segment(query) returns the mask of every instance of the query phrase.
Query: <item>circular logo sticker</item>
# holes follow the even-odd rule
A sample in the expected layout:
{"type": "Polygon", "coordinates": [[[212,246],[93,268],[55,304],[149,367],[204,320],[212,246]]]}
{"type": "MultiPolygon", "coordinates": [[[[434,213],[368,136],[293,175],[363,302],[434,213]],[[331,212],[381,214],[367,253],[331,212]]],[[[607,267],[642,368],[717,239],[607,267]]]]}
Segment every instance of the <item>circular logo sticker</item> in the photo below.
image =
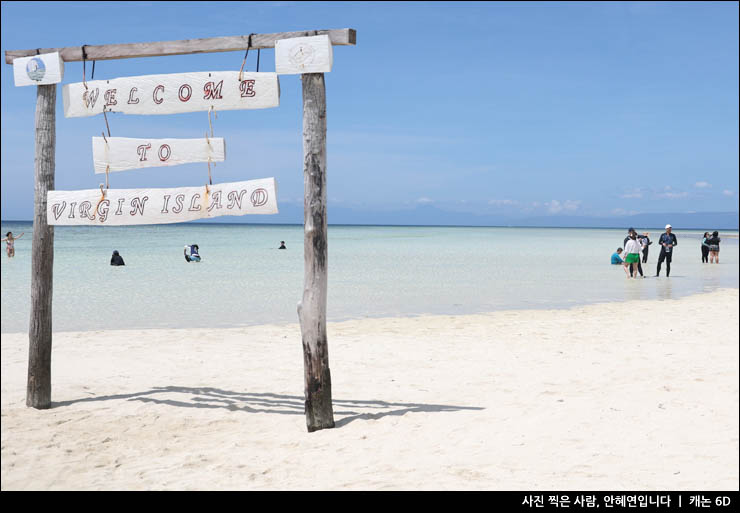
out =
{"type": "Polygon", "coordinates": [[[290,49],[289,56],[290,61],[295,65],[301,67],[311,63],[314,57],[314,52],[313,48],[309,45],[305,44],[297,44],[290,49]]]}
{"type": "Polygon", "coordinates": [[[37,58],[33,58],[27,63],[26,67],[26,71],[29,78],[36,81],[41,81],[46,72],[44,63],[41,59],[37,58]]]}

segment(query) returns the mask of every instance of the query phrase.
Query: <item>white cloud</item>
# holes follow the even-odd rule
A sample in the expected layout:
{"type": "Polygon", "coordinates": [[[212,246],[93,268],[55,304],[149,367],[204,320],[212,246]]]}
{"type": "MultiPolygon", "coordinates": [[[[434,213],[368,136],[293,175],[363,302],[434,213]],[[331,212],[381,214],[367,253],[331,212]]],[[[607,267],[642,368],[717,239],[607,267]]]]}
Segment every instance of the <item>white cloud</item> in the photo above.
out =
{"type": "Polygon", "coordinates": [[[563,206],[564,209],[568,211],[574,211],[578,209],[582,201],[578,200],[566,200],[563,206]]]}
{"type": "Polygon", "coordinates": [[[684,198],[688,196],[688,192],[682,191],[674,191],[671,186],[665,186],[664,191],[665,192],[655,195],[659,198],[672,199],[677,199],[684,198]]]}
{"type": "Polygon", "coordinates": [[[557,213],[561,211],[562,207],[559,201],[557,200],[553,200],[544,204],[548,207],[549,212],[553,213],[557,213]]]}
{"type": "Polygon", "coordinates": [[[562,203],[557,200],[551,200],[550,202],[546,202],[545,205],[548,209],[549,212],[555,214],[563,211],[567,211],[571,212],[576,210],[579,208],[581,201],[579,200],[566,200],[562,203]]]}
{"type": "Polygon", "coordinates": [[[705,181],[698,181],[700,182],[696,182],[694,185],[695,188],[711,188],[712,186],[711,184],[705,181]]]}
{"type": "Polygon", "coordinates": [[[503,206],[511,206],[518,205],[518,201],[514,200],[504,199],[493,199],[488,201],[488,205],[493,205],[498,207],[503,206]]]}
{"type": "Polygon", "coordinates": [[[638,213],[637,211],[633,210],[628,210],[630,211],[620,208],[616,208],[611,211],[611,214],[617,216],[621,216],[634,215],[638,213]]]}
{"type": "Polygon", "coordinates": [[[431,199],[426,197],[421,197],[416,200],[416,203],[423,204],[433,203],[435,201],[431,199]]]}
{"type": "Polygon", "coordinates": [[[688,196],[688,192],[665,192],[657,195],[661,198],[672,199],[677,199],[684,198],[688,196]]]}
{"type": "Polygon", "coordinates": [[[627,192],[619,196],[620,198],[625,199],[632,199],[634,198],[639,199],[643,197],[643,190],[639,188],[638,188],[627,192]]]}
{"type": "Polygon", "coordinates": [[[728,189],[724,189],[726,190],[723,190],[723,195],[728,196],[732,196],[734,195],[734,191],[728,189]]]}

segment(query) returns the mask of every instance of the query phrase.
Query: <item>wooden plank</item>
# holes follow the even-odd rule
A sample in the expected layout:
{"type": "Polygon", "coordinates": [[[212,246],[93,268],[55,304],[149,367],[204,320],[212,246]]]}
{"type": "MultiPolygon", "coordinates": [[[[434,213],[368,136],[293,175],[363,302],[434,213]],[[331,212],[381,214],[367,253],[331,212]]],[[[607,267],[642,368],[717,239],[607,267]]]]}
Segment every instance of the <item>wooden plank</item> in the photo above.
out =
{"type": "Polygon", "coordinates": [[[304,289],[302,299],[297,306],[302,336],[304,360],[304,386],[306,423],[309,432],[334,427],[326,322],[327,290],[327,267],[328,249],[326,205],[326,101],[324,75],[320,73],[302,75],[303,107],[304,201],[304,289]]]}
{"type": "Polygon", "coordinates": [[[199,162],[222,162],[225,158],[225,144],[223,138],[175,139],[168,138],[162,139],[148,139],[113,137],[92,137],[94,169],[96,174],[142,168],[168,166],[199,162]]]}
{"type": "Polygon", "coordinates": [[[83,225],[96,226],[162,224],[175,223],[227,215],[270,214],[278,213],[276,193],[277,187],[274,177],[262,179],[195,187],[156,189],[108,189],[103,197],[100,189],[73,191],[49,191],[47,215],[50,225],[83,225]]]}
{"type": "MultiPolygon", "coordinates": [[[[100,45],[85,45],[86,60],[106,60],[191,54],[235,51],[239,50],[273,48],[277,40],[299,37],[325,34],[329,36],[333,45],[356,45],[356,33],[354,29],[346,28],[342,29],[314,30],[264,34],[252,34],[251,39],[251,47],[248,35],[170,41],[100,45]]],[[[11,64],[15,58],[31,56],[40,53],[59,52],[65,62],[83,61],[82,45],[73,47],[49,48],[18,50],[6,50],[5,55],[6,64],[11,64]]]]}
{"type": "Polygon", "coordinates": [[[72,83],[63,86],[63,98],[65,117],[84,117],[102,113],[104,109],[109,112],[120,112],[128,114],[167,114],[213,110],[217,111],[244,109],[257,109],[278,107],[280,93],[277,73],[266,72],[258,73],[251,72],[221,71],[138,76],[86,82],[72,83]]]}
{"type": "Polygon", "coordinates": [[[30,57],[15,59],[14,63],[14,78],[15,86],[42,85],[55,84],[62,81],[64,73],[64,64],[58,52],[48,53],[30,57]]]}
{"type": "Polygon", "coordinates": [[[330,72],[332,67],[333,59],[332,45],[328,35],[294,38],[277,41],[275,45],[275,71],[279,74],[294,74],[330,72]]]}
{"type": "Polygon", "coordinates": [[[39,409],[48,409],[51,405],[52,306],[54,245],[54,228],[47,221],[47,196],[54,187],[55,177],[55,149],[56,135],[55,128],[56,84],[37,86],[37,101],[35,119],[35,186],[31,273],[31,308],[29,328],[29,350],[26,401],[27,406],[39,409]]]}

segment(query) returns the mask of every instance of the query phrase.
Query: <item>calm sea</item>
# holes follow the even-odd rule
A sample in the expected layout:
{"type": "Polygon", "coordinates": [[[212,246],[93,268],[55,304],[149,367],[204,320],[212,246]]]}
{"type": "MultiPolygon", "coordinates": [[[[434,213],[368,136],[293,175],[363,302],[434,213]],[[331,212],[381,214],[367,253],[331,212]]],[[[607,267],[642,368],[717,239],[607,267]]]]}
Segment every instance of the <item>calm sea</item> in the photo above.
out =
{"type": "MultiPolygon", "coordinates": [[[[639,299],[669,299],[723,287],[739,287],[737,232],[723,233],[719,266],[700,263],[700,232],[676,231],[678,239],[670,278],[653,278],[659,251],[657,241],[662,230],[651,232],[653,243],[645,269],[649,279],[627,281],[620,266],[610,266],[610,256],[622,243],[626,230],[509,228],[329,226],[329,320],[368,317],[472,313],[525,308],[559,308],[582,304],[639,299]]],[[[55,227],[53,328],[57,331],[144,328],[220,327],[297,322],[296,306],[303,293],[303,226],[278,225],[191,224],[125,227],[55,227]],[[183,245],[198,243],[203,262],[187,264],[183,256],[183,245]],[[118,250],[125,260],[126,267],[110,267],[111,251],[118,250]],[[287,250],[277,250],[280,240],[286,241],[287,250]]],[[[29,321],[32,224],[3,222],[1,232],[26,233],[16,244],[16,256],[12,260],[1,254],[2,333],[27,331],[29,321]]]]}

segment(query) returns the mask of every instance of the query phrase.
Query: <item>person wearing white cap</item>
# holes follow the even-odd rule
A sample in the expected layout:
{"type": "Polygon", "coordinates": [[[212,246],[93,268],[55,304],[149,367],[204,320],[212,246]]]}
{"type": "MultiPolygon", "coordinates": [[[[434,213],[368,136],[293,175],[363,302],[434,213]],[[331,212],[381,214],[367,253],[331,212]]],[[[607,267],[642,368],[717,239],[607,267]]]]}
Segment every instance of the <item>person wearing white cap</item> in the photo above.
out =
{"type": "Polygon", "coordinates": [[[661,235],[659,240],[659,244],[661,247],[661,251],[658,260],[656,274],[657,278],[660,274],[661,266],[664,260],[666,261],[666,277],[670,276],[671,265],[673,249],[677,244],[677,238],[672,232],[672,228],[670,224],[667,224],[665,228],[666,232],[661,235]]]}

